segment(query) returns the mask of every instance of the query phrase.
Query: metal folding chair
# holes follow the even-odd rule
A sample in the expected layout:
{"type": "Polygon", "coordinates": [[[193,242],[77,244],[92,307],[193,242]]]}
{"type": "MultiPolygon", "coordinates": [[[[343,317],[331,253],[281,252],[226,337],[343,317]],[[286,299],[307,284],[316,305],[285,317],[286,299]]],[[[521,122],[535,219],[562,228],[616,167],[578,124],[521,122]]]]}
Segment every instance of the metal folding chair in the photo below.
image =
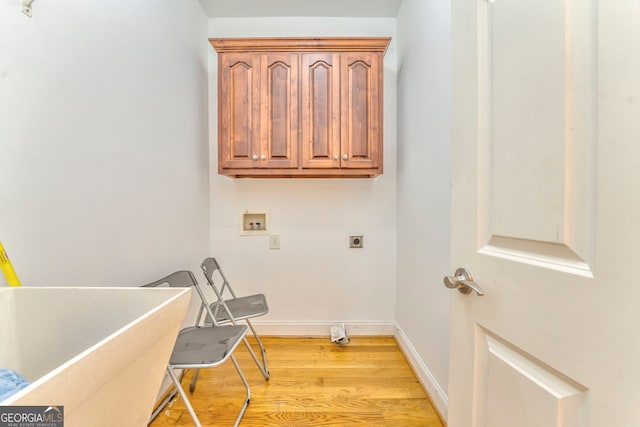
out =
{"type": "MultiPolygon", "coordinates": [[[[215,258],[209,257],[202,262],[201,267],[208,283],[215,293],[217,301],[211,303],[205,319],[205,323],[211,323],[209,311],[213,313],[216,324],[223,324],[231,323],[236,324],[240,321],[246,322],[260,347],[262,362],[259,361],[249,343],[245,340],[245,345],[266,380],[270,379],[265,347],[250,321],[251,318],[267,314],[269,310],[264,293],[240,297],[236,295],[215,258]],[[224,299],[225,292],[230,293],[230,298],[224,299]],[[219,288],[215,283],[216,279],[221,283],[219,288]]],[[[206,311],[204,306],[200,306],[197,323],[201,320],[202,314],[206,311]]],[[[198,379],[195,371],[192,384],[198,379]]]]}
{"type": "Polygon", "coordinates": [[[250,387],[233,354],[238,344],[244,339],[249,329],[244,325],[219,325],[207,301],[192,272],[188,271],[178,271],[155,282],[143,286],[146,287],[155,287],[164,284],[174,287],[194,287],[202,302],[201,307],[206,307],[207,314],[213,320],[212,327],[207,326],[201,327],[197,321],[195,326],[182,329],[179,333],[167,367],[167,372],[184,402],[196,426],[201,427],[201,424],[180,382],[173,369],[196,369],[214,367],[224,363],[227,359],[231,359],[246,389],[246,397],[233,427],[238,426],[248,406],[250,399],[250,387]]]}

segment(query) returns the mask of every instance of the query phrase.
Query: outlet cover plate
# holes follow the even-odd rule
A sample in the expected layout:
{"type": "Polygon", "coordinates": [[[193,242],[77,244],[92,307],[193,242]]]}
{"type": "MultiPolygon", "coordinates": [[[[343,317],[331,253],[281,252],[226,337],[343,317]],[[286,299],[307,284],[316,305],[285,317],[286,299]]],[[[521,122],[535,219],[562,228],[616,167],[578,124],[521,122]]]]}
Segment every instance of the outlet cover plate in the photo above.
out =
{"type": "Polygon", "coordinates": [[[271,234],[269,237],[270,249],[280,249],[280,235],[278,234],[271,234]]]}

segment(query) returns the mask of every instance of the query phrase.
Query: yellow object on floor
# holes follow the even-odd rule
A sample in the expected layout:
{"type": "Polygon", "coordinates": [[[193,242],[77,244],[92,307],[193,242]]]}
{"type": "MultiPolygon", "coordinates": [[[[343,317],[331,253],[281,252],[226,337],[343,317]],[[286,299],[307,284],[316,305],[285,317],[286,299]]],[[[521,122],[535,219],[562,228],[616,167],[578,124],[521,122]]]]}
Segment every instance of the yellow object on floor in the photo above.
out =
{"type": "Polygon", "coordinates": [[[21,286],[20,282],[15,272],[7,254],[1,242],[0,243],[0,267],[6,279],[9,286],[21,286]]]}

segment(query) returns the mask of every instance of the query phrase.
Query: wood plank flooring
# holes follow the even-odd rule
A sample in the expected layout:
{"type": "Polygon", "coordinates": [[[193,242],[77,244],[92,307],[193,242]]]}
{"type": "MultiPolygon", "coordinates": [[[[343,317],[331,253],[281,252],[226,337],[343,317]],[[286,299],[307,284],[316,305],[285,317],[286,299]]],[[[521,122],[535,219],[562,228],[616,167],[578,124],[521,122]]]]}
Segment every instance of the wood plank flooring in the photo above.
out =
{"type": "MultiPolygon", "coordinates": [[[[330,342],[328,338],[296,338],[264,337],[271,378],[265,382],[243,344],[236,349],[236,357],[251,387],[251,400],[240,426],[263,427],[288,426],[353,426],[442,427],[443,425],[428,398],[392,337],[352,337],[350,345],[340,347],[330,342]]],[[[203,426],[232,426],[246,392],[232,364],[228,362],[218,367],[201,370],[196,388],[190,398],[203,426]]],[[[181,398],[177,397],[152,423],[151,427],[193,424],[181,398]]],[[[183,387],[188,391],[191,374],[189,370],[183,380],[183,387]]]]}

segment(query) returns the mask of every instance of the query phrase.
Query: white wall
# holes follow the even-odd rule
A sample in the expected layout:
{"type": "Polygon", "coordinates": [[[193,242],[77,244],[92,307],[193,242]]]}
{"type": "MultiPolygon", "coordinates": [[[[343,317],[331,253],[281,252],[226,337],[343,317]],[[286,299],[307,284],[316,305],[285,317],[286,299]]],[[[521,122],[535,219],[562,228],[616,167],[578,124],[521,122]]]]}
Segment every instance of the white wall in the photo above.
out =
{"type": "Polygon", "coordinates": [[[208,249],[208,226],[207,19],[196,0],[166,1],[120,0],[80,2],[69,0],[33,2],[33,19],[21,14],[18,0],[0,0],[0,239],[5,245],[23,285],[139,284],[179,268],[196,268],[208,249]]]}
{"type": "Polygon", "coordinates": [[[446,394],[448,383],[449,312],[450,291],[443,286],[442,277],[449,273],[450,243],[450,189],[451,157],[450,152],[451,124],[450,33],[450,7],[448,1],[404,0],[397,17],[398,39],[398,133],[397,284],[396,319],[399,327],[428,372],[431,382],[430,393],[440,411],[446,415],[446,394]]]}
{"type": "MultiPolygon", "coordinates": [[[[271,311],[264,321],[279,324],[290,322],[294,325],[341,321],[356,323],[379,322],[392,324],[394,319],[395,280],[396,174],[396,57],[394,40],[386,54],[384,72],[384,174],[374,179],[234,179],[217,175],[217,55],[211,47],[209,80],[211,121],[210,127],[211,187],[211,254],[218,258],[229,279],[244,293],[261,291],[267,293],[271,311]],[[239,236],[241,209],[265,208],[270,210],[272,232],[281,236],[281,250],[270,250],[267,236],[239,236]],[[363,249],[348,249],[348,237],[351,233],[365,235],[363,249]]],[[[335,18],[218,18],[209,20],[209,37],[364,36],[389,36],[395,38],[395,19],[335,18]]],[[[328,328],[322,328],[322,333],[330,334],[328,328]]]]}

